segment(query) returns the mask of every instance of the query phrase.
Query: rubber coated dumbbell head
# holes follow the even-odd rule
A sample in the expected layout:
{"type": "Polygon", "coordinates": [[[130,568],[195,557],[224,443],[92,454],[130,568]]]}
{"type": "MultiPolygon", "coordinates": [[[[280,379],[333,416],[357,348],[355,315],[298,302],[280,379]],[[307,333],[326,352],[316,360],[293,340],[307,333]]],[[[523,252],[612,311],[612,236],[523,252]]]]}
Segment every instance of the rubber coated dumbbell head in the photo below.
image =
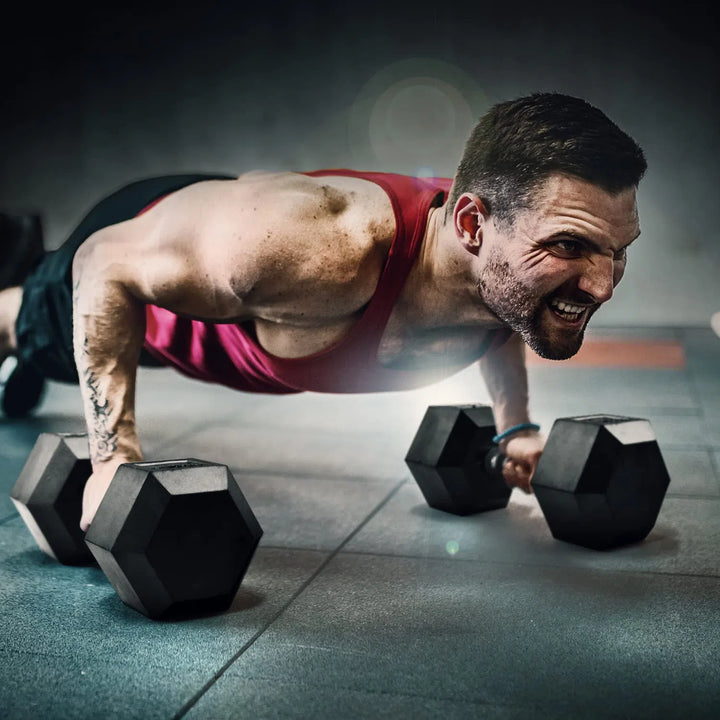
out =
{"type": "Polygon", "coordinates": [[[532,481],[534,491],[553,536],[558,539],[594,549],[607,549],[640,541],[646,537],[656,522],[670,479],[650,423],[643,419],[616,416],[592,415],[559,419],[555,421],[532,481]]]}
{"type": "Polygon", "coordinates": [[[85,564],[93,562],[93,557],[84,541],[84,536],[79,526],[82,507],[82,497],[85,484],[91,473],[87,434],[64,434],[42,433],[38,438],[11,492],[11,499],[41,549],[52,557],[65,564],[85,564]]]}
{"type": "Polygon", "coordinates": [[[151,618],[176,613],[198,613],[223,611],[231,604],[262,535],[262,529],[227,466],[193,459],[180,460],[124,464],[119,467],[86,535],[86,541],[101,568],[123,602],[151,618]]]}
{"type": "Polygon", "coordinates": [[[462,406],[429,406],[415,436],[405,459],[427,502],[431,507],[458,515],[465,515],[507,507],[512,488],[507,486],[498,472],[491,472],[486,465],[487,453],[494,447],[492,440],[496,433],[492,408],[484,405],[466,405],[462,406]]]}

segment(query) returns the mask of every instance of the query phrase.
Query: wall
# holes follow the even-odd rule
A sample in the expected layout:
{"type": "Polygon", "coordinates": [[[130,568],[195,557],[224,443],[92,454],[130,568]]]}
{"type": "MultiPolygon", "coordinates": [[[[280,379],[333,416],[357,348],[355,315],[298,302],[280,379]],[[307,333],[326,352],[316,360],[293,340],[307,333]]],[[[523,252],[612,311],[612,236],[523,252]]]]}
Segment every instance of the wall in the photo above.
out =
{"type": "Polygon", "coordinates": [[[262,2],[250,9],[223,3],[213,5],[152,3],[151,10],[138,4],[80,6],[71,4],[46,12],[26,3],[6,25],[0,58],[4,110],[0,122],[0,209],[38,209],[45,214],[50,246],[55,247],[92,202],[121,184],[146,175],[198,170],[238,172],[249,169],[307,169],[336,166],[451,175],[473,120],[493,102],[534,91],[555,90],[582,96],[602,109],[645,148],[650,168],[638,194],[643,235],[631,252],[628,272],[612,303],[596,315],[596,325],[704,325],[720,307],[717,191],[720,186],[718,102],[718,25],[707,3],[685,4],[682,13],[655,3],[628,2],[582,3],[383,3],[373,0],[348,6],[327,2],[295,3],[262,2]]]}

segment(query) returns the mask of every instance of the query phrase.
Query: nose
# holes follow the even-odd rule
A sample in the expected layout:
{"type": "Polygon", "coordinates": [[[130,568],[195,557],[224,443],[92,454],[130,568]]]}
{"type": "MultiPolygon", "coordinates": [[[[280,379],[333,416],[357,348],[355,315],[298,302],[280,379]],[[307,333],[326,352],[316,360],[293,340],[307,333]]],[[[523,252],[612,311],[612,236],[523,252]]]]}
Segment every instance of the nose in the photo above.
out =
{"type": "Polygon", "coordinates": [[[594,256],[587,264],[578,282],[578,288],[588,294],[592,296],[596,303],[600,304],[606,302],[612,297],[614,288],[616,284],[615,279],[613,258],[594,256]]]}

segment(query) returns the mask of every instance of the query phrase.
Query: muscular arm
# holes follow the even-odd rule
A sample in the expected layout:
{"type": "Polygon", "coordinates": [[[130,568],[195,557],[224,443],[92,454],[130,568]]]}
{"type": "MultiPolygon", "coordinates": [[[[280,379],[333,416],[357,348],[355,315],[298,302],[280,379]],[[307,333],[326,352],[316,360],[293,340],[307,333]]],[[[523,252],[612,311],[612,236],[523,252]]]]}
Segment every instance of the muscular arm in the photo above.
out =
{"type": "MultiPolygon", "coordinates": [[[[528,399],[528,383],[525,359],[525,346],[519,335],[513,334],[505,344],[483,357],[480,362],[481,371],[492,399],[497,431],[501,434],[504,430],[519,424],[529,422],[528,399]]],[[[544,438],[537,432],[528,430],[514,435],[500,443],[501,449],[508,459],[503,468],[503,474],[509,486],[518,486],[526,492],[531,492],[530,482],[544,445],[544,438]]]]}
{"type": "Polygon", "coordinates": [[[529,421],[528,400],[528,384],[525,357],[525,345],[518,334],[513,334],[502,346],[486,354],[480,361],[480,370],[492,399],[497,430],[500,433],[512,426],[529,421]]]}
{"type": "Polygon", "coordinates": [[[265,177],[244,181],[206,181],[175,192],[145,214],[102,230],[89,238],[76,253],[73,265],[73,302],[74,348],[89,436],[93,474],[85,490],[81,526],[86,529],[119,463],[143,459],[135,421],[135,385],[138,361],[145,335],[145,304],[158,305],[180,315],[215,322],[237,322],[262,316],[289,324],[300,318],[322,318],[322,313],[343,312],[342,302],[361,307],[365,297],[351,298],[339,267],[340,260],[350,268],[354,262],[351,244],[331,244],[327,239],[340,236],[339,213],[325,213],[326,198],[314,181],[283,176],[276,181],[265,177]],[[338,302],[327,303],[322,290],[339,296],[338,302]]]}
{"type": "MultiPolygon", "coordinates": [[[[172,220],[167,215],[179,211],[169,198],[168,204],[155,212],[103,229],[84,242],[76,254],[73,265],[73,329],[75,358],[84,405],[93,469],[97,472],[102,465],[143,459],[136,429],[134,404],[136,373],[145,333],[145,303],[157,303],[178,311],[192,312],[210,319],[221,318],[229,312],[240,312],[240,300],[233,298],[238,308],[229,309],[231,292],[217,290],[229,286],[230,278],[217,269],[222,266],[215,258],[217,251],[208,252],[206,236],[196,231],[194,223],[182,218],[188,207],[172,220]]],[[[192,206],[192,194],[187,202],[192,206]]]]}
{"type": "Polygon", "coordinates": [[[142,454],[136,431],[134,406],[136,372],[145,332],[145,315],[143,302],[131,295],[122,283],[112,279],[104,262],[102,246],[93,240],[77,252],[73,266],[73,325],[74,351],[89,438],[90,455],[94,470],[98,470],[100,465],[114,460],[127,461],[142,460],[142,454]]]}

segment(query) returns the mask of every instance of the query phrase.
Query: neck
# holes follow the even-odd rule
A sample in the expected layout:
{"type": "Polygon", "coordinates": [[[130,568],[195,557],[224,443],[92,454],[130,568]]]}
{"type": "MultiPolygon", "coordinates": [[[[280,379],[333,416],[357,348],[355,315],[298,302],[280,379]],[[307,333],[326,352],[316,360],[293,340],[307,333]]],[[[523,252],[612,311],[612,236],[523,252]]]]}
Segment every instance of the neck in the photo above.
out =
{"type": "Polygon", "coordinates": [[[412,269],[398,303],[400,310],[416,322],[428,327],[436,326],[478,325],[490,327],[497,325],[497,319],[484,306],[478,294],[475,275],[476,257],[465,250],[458,241],[451,222],[444,223],[446,206],[430,209],[425,233],[419,255],[412,269]]]}

